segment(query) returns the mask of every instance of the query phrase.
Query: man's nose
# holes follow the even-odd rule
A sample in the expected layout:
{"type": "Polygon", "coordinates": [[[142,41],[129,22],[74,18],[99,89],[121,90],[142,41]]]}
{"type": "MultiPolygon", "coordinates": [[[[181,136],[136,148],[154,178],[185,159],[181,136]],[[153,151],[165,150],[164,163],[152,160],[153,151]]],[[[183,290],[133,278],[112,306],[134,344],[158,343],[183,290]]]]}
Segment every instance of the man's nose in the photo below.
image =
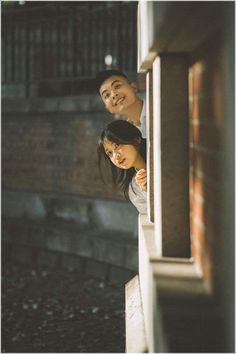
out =
{"type": "Polygon", "coordinates": [[[115,91],[111,91],[111,95],[112,99],[115,99],[117,97],[117,93],[115,91]]]}

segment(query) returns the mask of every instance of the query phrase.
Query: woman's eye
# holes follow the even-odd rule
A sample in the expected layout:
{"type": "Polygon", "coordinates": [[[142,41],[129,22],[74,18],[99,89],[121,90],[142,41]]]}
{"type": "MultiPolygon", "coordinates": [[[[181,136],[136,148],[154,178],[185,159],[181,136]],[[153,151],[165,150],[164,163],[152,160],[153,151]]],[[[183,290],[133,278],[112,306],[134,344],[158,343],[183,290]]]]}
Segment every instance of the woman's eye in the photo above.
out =
{"type": "Polygon", "coordinates": [[[121,84],[117,84],[116,86],[115,84],[115,89],[119,89],[121,86],[121,84]]]}

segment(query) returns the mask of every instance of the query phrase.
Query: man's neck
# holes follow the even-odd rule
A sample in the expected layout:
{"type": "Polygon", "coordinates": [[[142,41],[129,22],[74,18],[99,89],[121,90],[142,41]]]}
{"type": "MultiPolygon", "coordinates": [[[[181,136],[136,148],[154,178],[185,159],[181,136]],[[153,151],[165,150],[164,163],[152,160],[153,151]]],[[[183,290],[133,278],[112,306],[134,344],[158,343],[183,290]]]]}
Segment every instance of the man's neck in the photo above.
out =
{"type": "Polygon", "coordinates": [[[134,125],[140,125],[141,121],[140,122],[141,116],[141,114],[143,106],[143,102],[139,97],[136,102],[131,106],[129,108],[123,115],[127,117],[131,121],[132,121],[134,125]]]}

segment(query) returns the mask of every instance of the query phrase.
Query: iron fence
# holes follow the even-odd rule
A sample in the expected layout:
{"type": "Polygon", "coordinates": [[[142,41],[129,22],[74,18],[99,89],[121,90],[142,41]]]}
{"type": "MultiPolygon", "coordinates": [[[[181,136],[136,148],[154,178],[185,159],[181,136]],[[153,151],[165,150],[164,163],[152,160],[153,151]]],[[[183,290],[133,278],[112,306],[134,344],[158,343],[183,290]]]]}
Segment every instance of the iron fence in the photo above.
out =
{"type": "Polygon", "coordinates": [[[15,87],[15,94],[17,94],[17,89],[26,96],[44,96],[58,94],[85,92],[92,90],[91,81],[98,71],[113,67],[117,67],[126,72],[136,72],[136,53],[137,43],[136,18],[137,2],[95,2],[91,1],[85,2],[77,1],[71,2],[63,1],[49,2],[27,1],[23,6],[17,2],[8,2],[2,5],[2,81],[3,95],[11,94],[11,88],[15,87]],[[9,3],[15,4],[10,7],[9,3]]]}

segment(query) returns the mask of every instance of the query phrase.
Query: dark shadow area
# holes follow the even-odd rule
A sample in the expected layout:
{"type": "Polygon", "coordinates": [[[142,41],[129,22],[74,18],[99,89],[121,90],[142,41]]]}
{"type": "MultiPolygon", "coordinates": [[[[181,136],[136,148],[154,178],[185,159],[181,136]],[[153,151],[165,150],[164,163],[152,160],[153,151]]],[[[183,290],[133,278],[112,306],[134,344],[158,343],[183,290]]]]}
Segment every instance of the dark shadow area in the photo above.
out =
{"type": "Polygon", "coordinates": [[[124,352],[125,340],[124,299],[124,289],[123,284],[115,285],[89,275],[85,272],[70,268],[66,269],[58,269],[40,265],[37,266],[13,262],[2,265],[2,345],[1,352],[7,353],[16,352],[33,353],[88,352],[124,352]]]}

